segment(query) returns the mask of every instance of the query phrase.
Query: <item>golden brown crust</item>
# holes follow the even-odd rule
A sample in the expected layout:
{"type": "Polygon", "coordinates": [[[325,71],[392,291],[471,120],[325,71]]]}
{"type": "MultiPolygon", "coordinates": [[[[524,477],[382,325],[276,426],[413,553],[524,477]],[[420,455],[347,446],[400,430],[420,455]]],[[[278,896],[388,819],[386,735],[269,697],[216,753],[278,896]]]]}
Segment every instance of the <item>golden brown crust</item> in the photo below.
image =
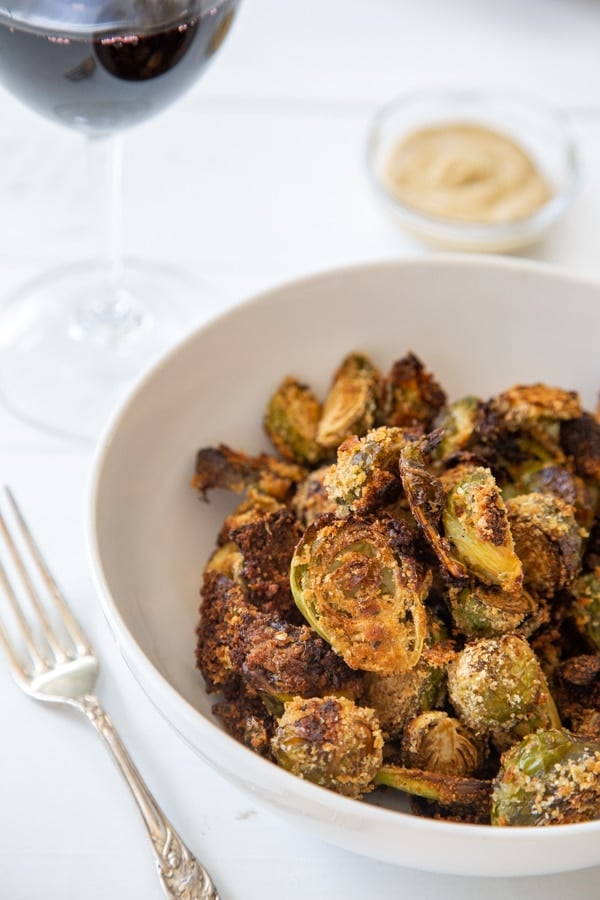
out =
{"type": "Polygon", "coordinates": [[[289,567],[294,548],[302,534],[302,530],[293,512],[286,508],[231,530],[228,538],[239,547],[243,557],[241,576],[250,600],[264,609],[289,613],[295,609],[289,581],[289,567]]]}

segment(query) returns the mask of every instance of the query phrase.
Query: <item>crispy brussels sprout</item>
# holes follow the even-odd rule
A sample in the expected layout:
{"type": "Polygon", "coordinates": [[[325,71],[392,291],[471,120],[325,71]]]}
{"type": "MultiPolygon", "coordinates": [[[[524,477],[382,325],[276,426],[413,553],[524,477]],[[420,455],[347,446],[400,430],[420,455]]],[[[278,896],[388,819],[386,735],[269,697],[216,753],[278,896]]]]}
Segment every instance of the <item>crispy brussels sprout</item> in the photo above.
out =
{"type": "Polygon", "coordinates": [[[265,609],[284,613],[288,613],[295,608],[289,582],[289,563],[295,546],[301,535],[302,530],[293,513],[286,507],[275,512],[267,514],[255,521],[246,522],[229,531],[229,540],[239,548],[241,555],[241,564],[237,578],[243,586],[251,601],[265,609]]]}
{"type": "Polygon", "coordinates": [[[600,741],[576,736],[562,729],[551,729],[526,736],[502,755],[500,771],[494,781],[491,808],[491,823],[498,826],[535,826],[574,823],[600,818],[600,741]]]}
{"type": "Polygon", "coordinates": [[[436,659],[434,654],[429,655],[426,649],[419,661],[411,670],[394,675],[383,676],[368,672],[365,678],[362,700],[374,710],[386,739],[400,737],[408,722],[420,713],[442,705],[446,696],[446,677],[445,666],[454,653],[448,651],[447,660],[442,658],[436,659]]]}
{"type": "Polygon", "coordinates": [[[523,566],[523,582],[530,592],[539,597],[552,597],[558,590],[569,587],[580,568],[582,548],[582,530],[575,517],[574,509],[552,494],[535,493],[522,495],[508,500],[506,506],[515,548],[523,566]]]}
{"type": "Polygon", "coordinates": [[[281,617],[258,610],[252,616],[248,616],[239,630],[238,638],[232,645],[230,658],[233,666],[242,676],[246,686],[258,692],[270,710],[278,710],[278,704],[297,696],[306,698],[330,695],[338,695],[356,699],[362,689],[361,674],[350,669],[331,647],[306,625],[291,624],[281,617]]]}
{"type": "Polygon", "coordinates": [[[576,519],[582,527],[587,528],[592,526],[598,504],[598,488],[572,472],[565,464],[543,463],[532,459],[522,466],[514,476],[514,482],[502,491],[505,500],[526,493],[551,493],[574,508],[576,519]]]}
{"type": "Polygon", "coordinates": [[[383,674],[393,674],[411,669],[419,660],[426,634],[427,622],[424,602],[431,579],[411,556],[396,552],[394,523],[375,520],[363,520],[350,516],[344,519],[323,516],[307,528],[294,553],[291,566],[291,585],[296,604],[307,621],[351,667],[383,674]]]}
{"type": "Polygon", "coordinates": [[[474,775],[481,769],[484,761],[484,743],[458,720],[442,710],[429,710],[418,715],[408,723],[403,733],[401,748],[402,759],[405,766],[443,774],[447,774],[461,777],[474,775]]]}
{"type": "Polygon", "coordinates": [[[571,614],[578,631],[596,652],[600,654],[600,568],[598,567],[592,572],[579,576],[570,589],[573,596],[571,607],[571,614]]]}
{"type": "Polygon", "coordinates": [[[429,430],[434,420],[446,402],[446,394],[430,373],[426,371],[421,361],[411,352],[393,364],[389,373],[381,380],[380,413],[382,424],[407,428],[421,427],[425,430],[429,430]]]}
{"type": "Polygon", "coordinates": [[[444,502],[444,492],[442,484],[427,468],[425,458],[440,438],[441,433],[437,432],[417,441],[410,442],[401,451],[399,465],[401,480],[412,514],[447,572],[453,577],[459,579],[467,576],[466,568],[454,555],[448,541],[441,535],[439,530],[444,502]]]}
{"type": "Polygon", "coordinates": [[[491,786],[490,782],[470,777],[460,776],[392,765],[386,765],[381,767],[375,779],[376,785],[383,785],[433,802],[440,807],[444,816],[456,811],[458,819],[470,821],[489,821],[489,813],[491,786]]]}
{"type": "Polygon", "coordinates": [[[335,501],[329,497],[326,482],[331,465],[326,464],[310,472],[298,485],[290,504],[298,519],[306,526],[325,513],[334,513],[338,509],[335,501]]]}
{"type": "Polygon", "coordinates": [[[207,447],[199,450],[196,455],[195,472],[191,484],[205,500],[208,489],[223,489],[236,493],[243,493],[248,487],[254,487],[262,493],[279,500],[287,498],[293,486],[305,477],[307,470],[300,466],[280,460],[268,454],[252,456],[234,450],[224,444],[220,444],[216,447],[207,447]]]}
{"type": "Polygon", "coordinates": [[[586,413],[579,417],[562,423],[560,433],[561,443],[566,453],[573,458],[576,472],[583,477],[591,479],[596,483],[600,483],[600,422],[590,414],[586,413]]]}
{"type": "Polygon", "coordinates": [[[372,789],[375,776],[382,763],[383,738],[376,718],[372,710],[362,707],[345,698],[326,697],[306,699],[296,698],[286,703],[284,713],[278,721],[276,730],[271,742],[272,755],[280,766],[300,777],[349,797],[358,798],[372,789]]]}
{"type": "Polygon", "coordinates": [[[435,421],[435,428],[441,430],[442,436],[440,442],[433,455],[436,460],[446,459],[453,454],[466,448],[473,434],[475,428],[480,401],[478,397],[472,395],[468,395],[450,404],[450,405],[441,412],[435,421]]]}
{"type": "Polygon", "coordinates": [[[344,359],[334,376],[332,385],[325,401],[317,431],[317,441],[325,449],[334,450],[351,434],[364,435],[374,425],[380,374],[367,356],[360,353],[352,353],[344,359]]]}
{"type": "Polygon", "coordinates": [[[269,400],[264,415],[263,426],[272,443],[284,458],[303,464],[317,464],[323,456],[323,450],[316,440],[317,430],[321,415],[321,405],[308,386],[288,376],[282,382],[269,400]]]}
{"type": "Polygon", "coordinates": [[[362,675],[350,669],[328,644],[305,624],[292,624],[274,609],[266,609],[253,604],[242,586],[215,569],[207,568],[204,575],[200,621],[197,628],[196,662],[203,675],[210,691],[223,690],[228,698],[234,693],[239,696],[240,684],[253,696],[260,695],[272,711],[284,700],[294,696],[308,697],[335,694],[356,698],[362,690],[362,675]]]}
{"type": "Polygon", "coordinates": [[[516,431],[543,423],[565,421],[580,416],[582,411],[581,402],[577,393],[539,383],[528,385],[516,385],[496,396],[491,402],[491,407],[502,419],[504,426],[510,430],[516,431]]]}
{"type": "Polygon", "coordinates": [[[286,504],[250,486],[246,496],[238,505],[234,511],[225,517],[218,538],[218,544],[222,545],[231,541],[231,535],[242,527],[262,522],[268,517],[278,512],[287,510],[286,504]]]}
{"type": "Polygon", "coordinates": [[[478,736],[489,736],[498,750],[504,750],[523,735],[540,728],[560,727],[561,723],[542,668],[533,650],[525,639],[514,634],[508,634],[498,638],[483,638],[469,642],[448,667],[448,689],[450,701],[461,721],[478,736]]]}
{"type": "Polygon", "coordinates": [[[395,500],[401,491],[401,484],[398,469],[398,463],[401,451],[408,439],[405,432],[401,429],[382,426],[371,430],[361,438],[353,436],[344,441],[338,448],[336,464],[329,469],[325,478],[326,488],[331,499],[335,501],[341,514],[345,515],[351,512],[362,514],[371,512],[395,500]]]}
{"type": "Polygon", "coordinates": [[[492,637],[518,630],[522,633],[527,633],[529,629],[534,630],[546,619],[545,611],[524,589],[518,593],[505,591],[498,587],[483,585],[475,582],[468,586],[451,587],[448,591],[448,597],[454,630],[469,637],[492,637]]]}
{"type": "Polygon", "coordinates": [[[553,693],[563,719],[570,729],[580,735],[586,735],[600,739],[600,655],[596,654],[581,654],[563,661],[556,666],[553,675],[553,693]]]}
{"type": "Polygon", "coordinates": [[[522,567],[515,550],[507,516],[506,508],[495,480],[489,469],[482,467],[473,467],[451,487],[446,497],[442,517],[445,534],[452,544],[454,553],[464,564],[472,575],[488,585],[497,585],[507,592],[519,592],[522,584],[522,567]]]}

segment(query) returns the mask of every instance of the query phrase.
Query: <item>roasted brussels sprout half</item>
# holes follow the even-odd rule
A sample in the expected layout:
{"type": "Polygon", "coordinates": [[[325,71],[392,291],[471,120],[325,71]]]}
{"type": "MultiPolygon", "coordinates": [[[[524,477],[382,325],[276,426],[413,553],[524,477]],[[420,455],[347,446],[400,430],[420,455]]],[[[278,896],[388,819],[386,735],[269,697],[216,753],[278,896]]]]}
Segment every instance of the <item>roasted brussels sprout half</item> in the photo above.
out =
{"type": "Polygon", "coordinates": [[[317,464],[323,456],[323,448],[317,443],[316,436],[321,414],[321,404],[308,386],[289,376],[282,382],[269,400],[264,415],[263,426],[272,443],[284,458],[303,464],[317,464]]]}
{"type": "Polygon", "coordinates": [[[362,707],[345,698],[326,697],[306,699],[295,698],[285,704],[284,714],[279,718],[271,744],[273,756],[280,766],[300,777],[349,797],[358,798],[372,789],[375,777],[382,764],[383,738],[376,718],[372,710],[362,707]]]}
{"type": "Polygon", "coordinates": [[[530,592],[537,596],[550,598],[561,589],[569,587],[580,568],[583,532],[575,517],[574,509],[552,494],[535,493],[521,495],[507,501],[506,506],[515,548],[523,566],[523,583],[530,592]]]}
{"type": "Polygon", "coordinates": [[[576,392],[539,383],[528,385],[516,385],[493,398],[490,405],[493,411],[501,417],[504,427],[514,431],[530,428],[536,425],[573,419],[581,415],[582,411],[580,398],[576,392]]]}
{"type": "Polygon", "coordinates": [[[332,385],[325,400],[317,431],[317,441],[325,449],[334,450],[351,434],[363,435],[374,425],[376,410],[380,375],[368,357],[361,353],[352,353],[345,358],[335,374],[332,385]]]}
{"type": "Polygon", "coordinates": [[[405,428],[420,426],[425,430],[429,430],[435,418],[446,403],[446,394],[431,373],[427,372],[422,362],[411,352],[393,364],[388,374],[381,381],[380,414],[382,423],[405,428]]]}
{"type": "Polygon", "coordinates": [[[426,634],[427,620],[424,604],[430,582],[430,574],[424,572],[413,557],[395,551],[394,522],[323,516],[307,528],[294,553],[291,566],[291,585],[296,604],[307,621],[352,668],[389,674],[405,671],[415,666],[420,657],[426,634]]]}
{"type": "Polygon", "coordinates": [[[541,728],[560,727],[561,723],[542,668],[527,640],[514,634],[508,634],[498,638],[483,638],[469,642],[448,667],[448,689],[450,701],[461,721],[478,736],[490,737],[496,748],[501,752],[525,734],[541,728]]]}
{"type": "Polygon", "coordinates": [[[571,615],[579,632],[596,652],[600,654],[600,568],[595,568],[593,572],[579,576],[570,589],[573,598],[570,609],[571,615]]]}
{"type": "Polygon", "coordinates": [[[383,426],[371,430],[361,438],[353,436],[344,441],[338,448],[337,461],[329,470],[325,477],[325,484],[330,498],[335,501],[341,514],[345,515],[351,512],[362,514],[372,512],[395,500],[401,491],[401,484],[398,469],[400,454],[408,439],[405,432],[401,429],[383,426]]]}
{"type": "Polygon", "coordinates": [[[442,516],[445,535],[451,542],[454,554],[458,557],[472,575],[488,585],[497,585],[507,592],[519,592],[522,584],[522,567],[514,546],[511,531],[509,527],[506,508],[499,489],[490,470],[483,467],[473,467],[468,470],[464,476],[454,483],[446,496],[442,516]]]}
{"type": "Polygon", "coordinates": [[[475,582],[467,586],[450,587],[448,591],[448,597],[454,630],[468,637],[492,637],[518,630],[524,634],[540,626],[545,619],[547,614],[527,591],[508,592],[497,587],[484,585],[475,582]]]}
{"type": "Polygon", "coordinates": [[[403,732],[401,748],[402,759],[405,766],[442,774],[446,774],[461,777],[474,775],[482,768],[485,756],[483,742],[478,738],[456,718],[441,710],[430,710],[421,713],[409,722],[403,732]]]}
{"type": "Polygon", "coordinates": [[[600,818],[600,741],[574,735],[562,729],[551,729],[526,736],[503,754],[499,774],[494,778],[491,808],[491,823],[498,826],[535,826],[574,823],[600,818]]]}
{"type": "Polygon", "coordinates": [[[582,527],[587,528],[592,526],[598,504],[598,488],[574,473],[564,464],[542,463],[535,459],[519,467],[518,473],[513,474],[513,483],[504,488],[503,493],[505,501],[515,496],[528,493],[548,493],[556,496],[574,509],[575,518],[582,527]]]}

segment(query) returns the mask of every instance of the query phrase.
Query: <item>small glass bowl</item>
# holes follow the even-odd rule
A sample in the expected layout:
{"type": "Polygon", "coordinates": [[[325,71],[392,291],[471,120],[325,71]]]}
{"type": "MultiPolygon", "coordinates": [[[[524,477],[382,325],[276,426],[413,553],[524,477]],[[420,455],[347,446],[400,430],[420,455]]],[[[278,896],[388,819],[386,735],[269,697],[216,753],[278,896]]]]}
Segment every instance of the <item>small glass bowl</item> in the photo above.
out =
{"type": "Polygon", "coordinates": [[[508,252],[519,249],[538,241],[565,212],[573,198],[579,182],[579,163],[575,142],[565,119],[561,114],[537,101],[520,96],[471,92],[422,92],[399,98],[385,105],[375,116],[368,135],[367,148],[368,169],[375,191],[399,225],[425,243],[438,248],[484,252],[508,252]],[[394,148],[404,137],[422,128],[458,123],[476,125],[498,132],[510,138],[524,149],[547,180],[552,193],[550,199],[529,216],[508,222],[488,224],[431,216],[403,203],[386,184],[384,169],[394,148]]]}

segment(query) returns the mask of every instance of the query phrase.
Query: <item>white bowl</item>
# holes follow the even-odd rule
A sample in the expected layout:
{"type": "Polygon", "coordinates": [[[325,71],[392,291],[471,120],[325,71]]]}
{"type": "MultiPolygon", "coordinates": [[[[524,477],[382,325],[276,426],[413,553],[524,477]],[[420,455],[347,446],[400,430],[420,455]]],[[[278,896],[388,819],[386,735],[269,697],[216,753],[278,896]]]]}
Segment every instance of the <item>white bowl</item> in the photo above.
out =
{"type": "Polygon", "coordinates": [[[251,452],[270,448],[261,430],[262,406],[283,375],[291,372],[323,391],[337,362],[351,349],[363,348],[383,367],[410,349],[419,355],[454,397],[470,391],[488,395],[518,382],[542,381],[579,390],[588,408],[594,406],[600,377],[596,351],[600,329],[600,287],[539,265],[502,259],[453,256],[362,266],[316,275],[267,292],[223,314],[179,344],[140,381],[114,419],[99,448],[93,471],[88,537],[93,570],[109,625],[127,662],[158,709],[200,757],[272,809],[334,844],[383,861],[425,870],[467,875],[518,876],[564,871],[600,864],[600,822],[541,828],[497,828],[433,821],[369,803],[347,799],[297,778],[251,752],[225,733],[211,714],[211,701],[193,664],[201,571],[223,518],[235,501],[215,491],[209,504],[200,503],[190,484],[197,448],[223,441],[251,452]]]}

